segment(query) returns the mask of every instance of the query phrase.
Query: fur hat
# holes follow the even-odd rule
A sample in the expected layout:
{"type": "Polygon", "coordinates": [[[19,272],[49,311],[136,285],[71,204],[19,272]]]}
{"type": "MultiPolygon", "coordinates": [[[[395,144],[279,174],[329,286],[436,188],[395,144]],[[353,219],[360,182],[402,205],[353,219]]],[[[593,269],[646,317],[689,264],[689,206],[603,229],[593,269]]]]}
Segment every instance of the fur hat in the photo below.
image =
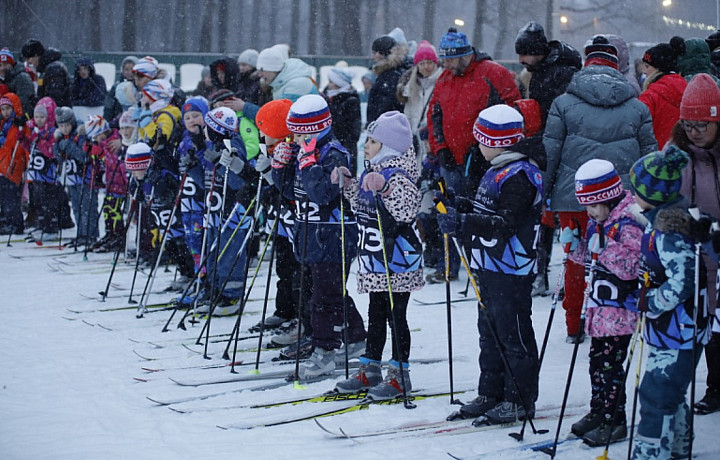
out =
{"type": "Polygon", "coordinates": [[[515,109],[504,104],[499,104],[485,109],[480,112],[473,128],[473,134],[475,138],[480,144],[493,148],[500,148],[512,146],[524,138],[524,120],[521,114],[515,109]]]}
{"type": "Polygon", "coordinates": [[[689,155],[672,144],[664,151],[657,151],[644,156],[635,162],[630,171],[630,182],[635,194],[650,205],[657,206],[672,201],[679,197],[682,180],[682,172],[689,161],[689,155]]]}
{"type": "Polygon", "coordinates": [[[673,36],[669,43],[660,43],[655,46],[648,49],[643,56],[642,61],[659,70],[664,73],[677,71],[677,57],[685,52],[685,48],[684,39],[677,36],[673,36]]]}
{"type": "Polygon", "coordinates": [[[401,112],[394,110],[395,111],[386,112],[382,114],[374,121],[369,124],[367,130],[367,135],[377,141],[399,153],[403,153],[409,149],[412,145],[412,131],[407,117],[401,112]]]}
{"type": "Polygon", "coordinates": [[[286,121],[287,127],[289,131],[295,134],[317,134],[325,130],[330,127],[332,123],[332,119],[327,102],[322,96],[310,94],[300,97],[290,108],[286,121]]]}
{"type": "Polygon", "coordinates": [[[64,123],[73,123],[75,120],[74,111],[69,107],[57,107],[55,110],[56,124],[64,123]]]}
{"type": "Polygon", "coordinates": [[[246,64],[256,69],[259,54],[257,50],[251,49],[246,49],[239,55],[238,60],[238,64],[246,64]]]}
{"type": "Polygon", "coordinates": [[[694,76],[684,91],[680,106],[680,120],[686,120],[716,122],[720,121],[720,90],[710,75],[704,73],[700,73],[694,76]]]}
{"type": "Polygon", "coordinates": [[[262,71],[277,72],[281,71],[287,58],[283,54],[279,48],[271,47],[262,50],[259,54],[257,60],[257,69],[262,71]]]}
{"type": "Polygon", "coordinates": [[[384,35],[375,39],[372,44],[372,51],[378,53],[383,56],[389,56],[392,49],[396,44],[396,40],[392,37],[388,35],[384,35]]]}
{"type": "Polygon", "coordinates": [[[606,202],[613,200],[620,196],[623,192],[622,181],[613,164],[609,161],[601,159],[591,159],[580,166],[576,172],[575,177],[575,193],[578,200],[581,205],[588,205],[606,202]]]}
{"type": "Polygon", "coordinates": [[[424,40],[419,42],[417,49],[414,56],[414,65],[418,65],[421,61],[426,60],[434,61],[437,65],[438,59],[437,54],[434,48],[430,42],[424,40]]]}
{"type": "Polygon", "coordinates": [[[469,42],[467,37],[464,33],[458,32],[456,28],[451,28],[442,36],[439,49],[439,58],[449,58],[460,57],[472,54],[473,53],[473,49],[469,42]]]}
{"type": "Polygon", "coordinates": [[[292,134],[288,129],[286,122],[287,117],[293,102],[288,99],[280,99],[271,101],[263,105],[258,111],[255,119],[258,129],[267,136],[276,139],[284,139],[292,134]]]}
{"type": "Polygon", "coordinates": [[[214,131],[224,136],[238,131],[239,122],[236,114],[232,109],[225,107],[219,107],[207,112],[204,118],[205,124],[214,131]]]}
{"type": "Polygon", "coordinates": [[[45,49],[41,42],[35,39],[28,39],[23,45],[21,51],[22,56],[26,59],[28,58],[41,56],[45,51],[45,49]]]}
{"type": "Polygon", "coordinates": [[[549,51],[548,42],[543,29],[542,25],[535,21],[531,21],[519,30],[515,40],[515,50],[517,55],[528,55],[543,56],[547,55],[549,51]]]}
{"type": "Polygon", "coordinates": [[[139,142],[129,146],[126,152],[125,159],[125,166],[128,171],[142,171],[148,169],[152,160],[153,152],[149,145],[143,142],[139,142]]]}

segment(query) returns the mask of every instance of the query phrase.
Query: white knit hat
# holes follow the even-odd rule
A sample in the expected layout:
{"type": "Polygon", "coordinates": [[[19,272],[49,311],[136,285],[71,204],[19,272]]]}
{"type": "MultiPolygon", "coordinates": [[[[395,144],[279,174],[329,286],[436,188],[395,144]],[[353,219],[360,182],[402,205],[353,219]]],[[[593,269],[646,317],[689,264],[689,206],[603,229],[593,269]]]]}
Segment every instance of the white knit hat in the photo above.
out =
{"type": "Polygon", "coordinates": [[[322,96],[316,95],[306,95],[301,97],[291,105],[286,121],[287,127],[289,131],[295,134],[316,134],[321,132],[330,127],[332,123],[332,119],[327,102],[322,96]]]}
{"type": "Polygon", "coordinates": [[[257,60],[257,69],[262,71],[279,72],[282,70],[286,59],[281,51],[277,48],[272,47],[262,50],[259,54],[257,60]]]}
{"type": "Polygon", "coordinates": [[[257,64],[259,53],[254,49],[246,49],[239,55],[238,59],[238,63],[242,64],[246,64],[254,68],[257,68],[257,64]]]}

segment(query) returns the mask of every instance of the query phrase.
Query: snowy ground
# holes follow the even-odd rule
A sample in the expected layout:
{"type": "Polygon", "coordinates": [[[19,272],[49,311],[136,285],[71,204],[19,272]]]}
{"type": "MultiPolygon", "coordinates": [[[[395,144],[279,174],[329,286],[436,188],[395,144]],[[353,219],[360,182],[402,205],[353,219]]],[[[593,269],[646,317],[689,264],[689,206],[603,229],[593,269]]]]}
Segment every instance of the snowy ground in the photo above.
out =
{"type": "MultiPolygon", "coordinates": [[[[242,382],[183,388],[167,378],[201,378],[228,375],[228,369],[177,370],[181,367],[220,363],[224,343],[211,343],[212,361],[204,360],[194,342],[200,328],[177,329],[175,319],[169,333],[160,332],[170,312],[155,312],[137,320],[133,310],[97,312],[99,308],[127,305],[127,298],[113,298],[104,303],[83,298],[80,294],[94,296],[105,287],[110,267],[110,255],[90,254],[85,262],[81,252],[36,247],[21,241],[6,247],[4,239],[0,248],[0,292],[4,293],[3,320],[0,324],[0,457],[4,459],[82,459],[239,458],[427,458],[448,459],[448,452],[460,457],[509,458],[548,458],[544,453],[498,452],[518,444],[506,434],[519,429],[514,428],[451,436],[386,436],[354,440],[332,438],[318,428],[312,420],[268,428],[220,430],[217,425],[268,421],[281,417],[295,417],[336,403],[306,404],[269,409],[217,408],[275,401],[319,393],[334,387],[331,381],[315,383],[300,391],[290,386],[264,391],[237,391],[227,395],[179,405],[193,413],[176,413],[145,398],[176,398],[252,387],[261,382],[242,382]],[[142,366],[169,369],[163,372],[147,373],[142,366]],[[136,353],[155,360],[145,362],[136,353]]],[[[354,433],[413,422],[441,420],[455,408],[446,397],[418,401],[415,410],[407,410],[401,405],[372,407],[363,411],[322,419],[327,427],[354,433]]],[[[477,314],[474,302],[459,302],[453,305],[454,391],[469,390],[459,398],[472,399],[477,379],[477,314]]],[[[539,414],[558,413],[573,347],[566,344],[562,312],[556,316],[540,381],[539,414]]],[[[411,300],[409,320],[413,333],[412,358],[447,357],[446,311],[444,305],[422,306],[411,300]]],[[[561,436],[567,435],[571,424],[585,412],[589,395],[587,372],[588,342],[581,347],[561,436]]],[[[720,414],[696,418],[697,437],[695,449],[701,459],[718,459],[720,447],[716,436],[720,414]]],[[[448,391],[448,363],[413,365],[411,375],[415,389],[448,391]]],[[[603,451],[572,442],[559,450],[557,459],[593,459],[603,451]]],[[[542,340],[551,304],[549,297],[535,299],[534,318],[538,343],[542,340]]],[[[528,427],[524,437],[526,443],[552,438],[557,421],[537,420],[537,427],[550,429],[550,434],[534,435],[528,427]]],[[[263,302],[251,301],[241,326],[244,331],[258,321],[263,302]]],[[[413,299],[444,300],[444,285],[435,285],[414,294],[413,299]]],[[[113,281],[126,288],[131,284],[132,272],[122,261],[113,281]]],[[[225,318],[212,321],[212,334],[228,333],[234,320],[225,318]]],[[[609,459],[626,458],[627,442],[611,446],[609,459]]],[[[698,370],[698,396],[704,394],[706,369],[703,361],[698,370]]],[[[251,297],[262,298],[266,279],[263,274],[251,297]]],[[[465,275],[451,286],[454,299],[465,286],[465,275]]],[[[162,272],[155,287],[165,287],[174,274],[162,272]]],[[[367,296],[354,295],[361,312],[366,314],[367,296]]],[[[256,354],[245,352],[237,356],[247,363],[253,361],[256,354]]],[[[168,294],[151,295],[150,303],[170,298],[168,294]]],[[[276,351],[263,352],[264,360],[276,355],[276,351]]],[[[635,378],[629,378],[628,391],[632,394],[635,378]]],[[[271,364],[262,364],[260,371],[274,370],[271,364]]],[[[349,292],[354,293],[355,281],[351,275],[349,292]]],[[[244,375],[250,366],[237,368],[244,375]]]]}

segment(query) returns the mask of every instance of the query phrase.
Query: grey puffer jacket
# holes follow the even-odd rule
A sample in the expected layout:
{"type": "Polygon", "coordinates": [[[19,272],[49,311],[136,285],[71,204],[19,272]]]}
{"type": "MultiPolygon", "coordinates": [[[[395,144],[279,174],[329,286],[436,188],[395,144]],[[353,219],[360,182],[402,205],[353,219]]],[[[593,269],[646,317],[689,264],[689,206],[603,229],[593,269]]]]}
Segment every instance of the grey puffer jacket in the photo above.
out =
{"type": "MultiPolygon", "coordinates": [[[[403,170],[408,174],[393,174],[388,181],[392,191],[381,199],[385,208],[396,222],[408,224],[414,223],[419,212],[422,196],[415,184],[420,174],[413,146],[400,156],[391,158],[378,165],[369,165],[369,171],[379,172],[387,168],[398,168],[403,170]]],[[[393,292],[410,292],[421,289],[424,285],[422,264],[417,270],[400,273],[391,273],[390,277],[393,292]]],[[[358,293],[387,292],[387,279],[385,273],[367,273],[359,272],[357,280],[358,293]]],[[[351,204],[353,210],[357,210],[360,184],[358,179],[353,178],[346,187],[344,194],[351,204]]]]}
{"type": "Polygon", "coordinates": [[[624,186],[629,187],[628,173],[633,163],[642,156],[658,149],[652,128],[652,120],[647,106],[634,97],[634,92],[623,75],[616,70],[606,66],[590,65],[575,74],[565,94],[555,99],[551,107],[543,138],[548,164],[544,177],[545,197],[550,199],[550,208],[554,211],[579,211],[583,209],[576,200],[574,178],[576,170],[588,160],[598,158],[612,162],[623,180],[624,186]]]}

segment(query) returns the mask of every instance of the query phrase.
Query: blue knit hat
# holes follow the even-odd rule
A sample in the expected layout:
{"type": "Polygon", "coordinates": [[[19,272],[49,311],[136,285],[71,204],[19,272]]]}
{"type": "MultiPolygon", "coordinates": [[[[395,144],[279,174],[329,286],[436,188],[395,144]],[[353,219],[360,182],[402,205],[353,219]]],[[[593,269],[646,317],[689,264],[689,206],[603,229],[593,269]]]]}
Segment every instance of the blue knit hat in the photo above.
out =
{"type": "Polygon", "coordinates": [[[459,32],[454,28],[450,28],[442,37],[439,49],[439,58],[452,58],[465,56],[473,53],[473,49],[468,40],[467,36],[463,33],[459,32]]]}
{"type": "Polygon", "coordinates": [[[186,100],[182,107],[182,113],[183,117],[187,112],[200,112],[204,118],[207,113],[208,105],[202,98],[194,97],[186,100]]]}

